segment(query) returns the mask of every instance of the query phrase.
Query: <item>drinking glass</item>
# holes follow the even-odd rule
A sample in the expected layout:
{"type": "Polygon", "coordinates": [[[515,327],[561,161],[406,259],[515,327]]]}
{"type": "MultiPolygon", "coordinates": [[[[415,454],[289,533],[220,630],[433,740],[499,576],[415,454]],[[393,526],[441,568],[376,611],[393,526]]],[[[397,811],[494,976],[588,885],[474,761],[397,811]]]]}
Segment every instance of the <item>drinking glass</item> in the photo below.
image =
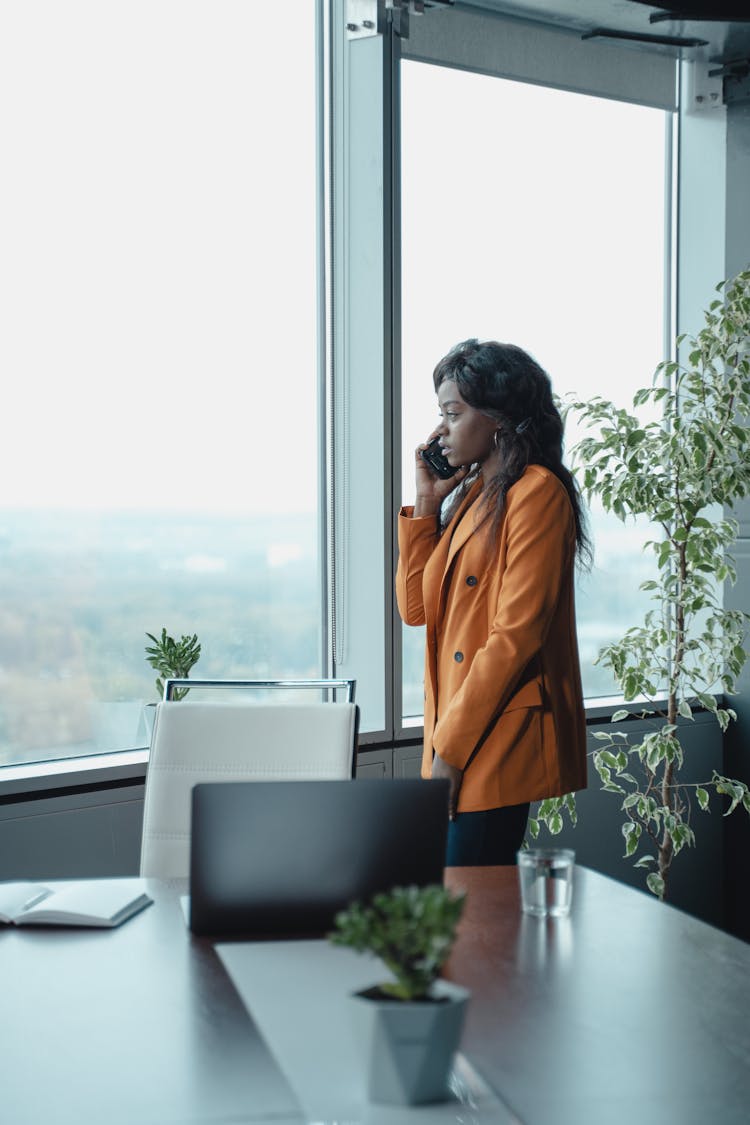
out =
{"type": "Polygon", "coordinates": [[[575,854],[572,849],[538,848],[518,851],[517,856],[522,908],[523,912],[538,917],[566,915],[570,912],[575,854]]]}

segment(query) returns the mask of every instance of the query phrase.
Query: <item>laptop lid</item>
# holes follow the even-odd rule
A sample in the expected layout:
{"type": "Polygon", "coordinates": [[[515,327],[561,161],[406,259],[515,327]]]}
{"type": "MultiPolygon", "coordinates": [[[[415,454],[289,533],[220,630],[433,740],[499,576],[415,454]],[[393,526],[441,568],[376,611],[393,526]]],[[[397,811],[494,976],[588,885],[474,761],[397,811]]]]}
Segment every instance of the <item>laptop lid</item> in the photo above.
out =
{"type": "Polygon", "coordinates": [[[354,900],[365,901],[377,892],[399,885],[442,883],[446,849],[448,781],[361,779],[357,780],[201,783],[193,788],[191,846],[190,929],[201,935],[291,936],[324,934],[331,929],[335,913],[354,900]]]}

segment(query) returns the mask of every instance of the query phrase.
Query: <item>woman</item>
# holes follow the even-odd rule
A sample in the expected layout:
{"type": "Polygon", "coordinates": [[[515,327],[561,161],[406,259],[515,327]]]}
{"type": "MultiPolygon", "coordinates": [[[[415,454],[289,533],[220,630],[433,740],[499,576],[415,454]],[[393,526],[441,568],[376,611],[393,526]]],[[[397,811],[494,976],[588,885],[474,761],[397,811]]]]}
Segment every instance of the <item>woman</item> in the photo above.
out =
{"type": "Polygon", "coordinates": [[[581,504],[573,479],[562,462],[563,423],[553,401],[549,377],[529,355],[515,346],[473,339],[460,343],[438,363],[433,376],[442,421],[429,439],[436,438],[455,475],[449,480],[439,478],[420,456],[428,442],[416,450],[416,501],[399,514],[399,560],[396,582],[399,611],[406,624],[427,626],[426,646],[423,776],[450,780],[447,865],[512,864],[525,835],[530,802],[586,787],[585,725],[574,613],[574,574],[576,555],[590,555],[581,504]]]}

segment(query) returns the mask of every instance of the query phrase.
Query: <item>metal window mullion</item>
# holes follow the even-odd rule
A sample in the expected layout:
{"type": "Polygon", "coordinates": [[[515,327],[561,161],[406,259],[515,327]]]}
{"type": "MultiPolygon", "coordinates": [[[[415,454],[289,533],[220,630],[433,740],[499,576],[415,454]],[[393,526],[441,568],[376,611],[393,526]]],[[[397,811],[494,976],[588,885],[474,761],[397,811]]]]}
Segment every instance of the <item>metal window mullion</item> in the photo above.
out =
{"type": "Polygon", "coordinates": [[[348,399],[346,385],[346,375],[349,365],[348,259],[345,251],[349,217],[349,190],[345,140],[350,126],[349,83],[348,66],[349,56],[341,29],[343,8],[334,4],[336,19],[332,36],[332,47],[331,136],[332,142],[330,191],[332,223],[331,268],[331,374],[329,388],[330,431],[329,490],[328,498],[330,581],[330,637],[331,665],[333,672],[345,658],[344,631],[346,619],[347,545],[350,532],[348,520],[349,506],[348,467],[349,447],[348,399]]]}
{"type": "Polygon", "coordinates": [[[391,607],[389,647],[390,657],[390,674],[386,679],[389,694],[387,716],[394,743],[404,738],[403,719],[403,631],[397,607],[393,577],[397,563],[398,547],[394,516],[401,502],[402,453],[402,293],[401,162],[401,38],[393,34],[388,77],[389,99],[387,125],[387,156],[389,163],[390,207],[390,248],[389,295],[390,331],[390,439],[391,495],[389,529],[392,565],[386,604],[391,607]]]}
{"type": "Polygon", "coordinates": [[[320,90],[319,128],[321,137],[319,171],[320,201],[320,291],[322,295],[319,321],[321,342],[320,409],[322,436],[320,511],[323,619],[322,660],[324,670],[332,676],[343,655],[343,617],[340,611],[344,595],[347,497],[346,448],[347,442],[346,401],[342,386],[344,365],[342,361],[345,345],[340,336],[346,325],[346,310],[338,307],[339,296],[344,292],[345,257],[342,253],[344,223],[339,204],[347,198],[343,183],[342,139],[346,124],[347,102],[343,95],[345,59],[339,25],[342,8],[339,0],[317,0],[320,6],[321,52],[323,63],[320,90]]]}
{"type": "Polygon", "coordinates": [[[320,664],[323,674],[331,675],[333,668],[331,656],[330,535],[328,509],[331,418],[329,407],[329,387],[331,376],[333,329],[332,276],[332,217],[333,211],[331,161],[333,117],[331,47],[331,13],[329,0],[316,0],[315,42],[316,64],[316,278],[318,418],[319,449],[318,460],[318,545],[320,605],[320,664]]]}

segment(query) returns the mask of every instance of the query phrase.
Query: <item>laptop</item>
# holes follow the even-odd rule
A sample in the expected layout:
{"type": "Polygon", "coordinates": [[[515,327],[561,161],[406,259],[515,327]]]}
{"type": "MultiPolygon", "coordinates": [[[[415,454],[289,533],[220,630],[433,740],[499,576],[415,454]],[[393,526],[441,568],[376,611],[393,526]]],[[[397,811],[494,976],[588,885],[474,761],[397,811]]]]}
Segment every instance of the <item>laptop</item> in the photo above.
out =
{"type": "Polygon", "coordinates": [[[335,914],[354,900],[367,901],[374,893],[397,886],[443,883],[448,819],[448,781],[361,779],[357,780],[200,783],[193,788],[189,925],[194,934],[216,936],[316,937],[331,930],[335,914]]]}

